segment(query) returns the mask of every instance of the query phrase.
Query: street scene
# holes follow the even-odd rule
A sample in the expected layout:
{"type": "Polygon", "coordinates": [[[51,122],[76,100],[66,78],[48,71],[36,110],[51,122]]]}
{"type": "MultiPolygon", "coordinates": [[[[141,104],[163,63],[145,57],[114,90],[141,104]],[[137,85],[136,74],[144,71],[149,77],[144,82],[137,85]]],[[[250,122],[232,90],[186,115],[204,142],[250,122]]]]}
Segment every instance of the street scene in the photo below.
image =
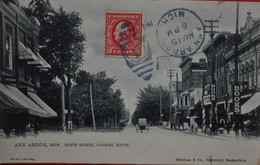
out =
{"type": "Polygon", "coordinates": [[[34,162],[110,163],[183,164],[259,164],[260,106],[260,2],[207,2],[159,0],[134,0],[127,2],[116,0],[76,0],[72,2],[68,0],[0,0],[0,34],[1,38],[0,59],[0,160],[6,162],[34,162]]]}
{"type": "Polygon", "coordinates": [[[211,163],[216,164],[223,164],[227,165],[232,164],[240,165],[251,164],[258,164],[255,158],[259,156],[259,141],[251,139],[240,139],[234,140],[234,134],[226,135],[222,135],[212,138],[200,132],[196,135],[187,134],[181,131],[172,131],[155,126],[149,128],[149,133],[145,132],[137,134],[134,126],[126,126],[122,132],[102,132],[89,130],[86,128],[78,129],[73,132],[73,136],[63,133],[55,133],[45,132],[40,134],[37,138],[30,136],[26,139],[21,137],[1,140],[1,147],[10,148],[1,154],[2,161],[21,162],[20,158],[27,158],[27,162],[71,162],[78,163],[82,162],[113,163],[120,163],[125,164],[125,162],[132,164],[140,163],[149,164],[198,164],[202,165],[211,163]],[[38,156],[39,153],[45,156],[38,156]],[[250,156],[246,154],[244,153],[250,153],[250,156]]]}

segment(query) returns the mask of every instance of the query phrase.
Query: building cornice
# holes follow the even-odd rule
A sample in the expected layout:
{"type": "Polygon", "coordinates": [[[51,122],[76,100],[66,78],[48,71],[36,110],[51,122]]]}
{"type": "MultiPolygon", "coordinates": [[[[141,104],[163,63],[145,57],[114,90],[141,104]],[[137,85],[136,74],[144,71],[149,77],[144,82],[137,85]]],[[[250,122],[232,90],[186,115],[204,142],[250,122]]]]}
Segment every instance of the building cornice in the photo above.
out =
{"type": "MultiPolygon", "coordinates": [[[[214,38],[213,39],[213,43],[215,43],[221,36],[230,35],[233,33],[227,31],[223,31],[221,32],[214,38]]],[[[209,50],[209,48],[211,45],[211,41],[209,40],[204,47],[203,46],[202,52],[205,52],[208,48],[209,50]]]]}

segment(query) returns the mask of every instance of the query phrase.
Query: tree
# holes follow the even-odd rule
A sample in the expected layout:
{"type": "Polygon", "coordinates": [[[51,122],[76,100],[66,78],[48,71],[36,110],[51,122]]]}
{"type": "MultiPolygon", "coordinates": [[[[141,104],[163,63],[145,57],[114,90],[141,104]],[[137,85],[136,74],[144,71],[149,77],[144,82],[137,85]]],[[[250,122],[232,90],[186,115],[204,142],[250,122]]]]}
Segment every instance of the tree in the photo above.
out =
{"type": "Polygon", "coordinates": [[[125,113],[125,106],[122,98],[121,97],[121,92],[119,89],[115,90],[111,87],[116,81],[116,79],[107,77],[105,72],[100,72],[96,74],[91,74],[81,69],[76,76],[75,81],[76,85],[72,89],[72,107],[74,111],[74,120],[77,121],[84,119],[86,124],[92,124],[92,116],[90,101],[90,90],[89,85],[92,84],[93,103],[94,107],[95,118],[99,127],[103,127],[104,121],[108,122],[111,126],[112,119],[118,121],[122,118],[125,113]]]}
{"type": "Polygon", "coordinates": [[[49,0],[33,0],[29,3],[29,7],[24,9],[28,14],[28,15],[36,17],[40,21],[41,25],[40,33],[39,37],[40,53],[44,58],[52,67],[49,75],[45,75],[44,79],[48,80],[53,79],[57,77],[61,80],[64,85],[66,89],[68,116],[69,116],[68,120],[71,121],[71,89],[72,85],[71,81],[75,78],[77,72],[83,60],[84,47],[84,43],[86,39],[84,34],[81,31],[80,27],[82,24],[82,20],[79,13],[75,12],[67,13],[61,6],[56,12],[52,7],[49,0]]]}
{"type": "Polygon", "coordinates": [[[149,85],[143,89],[140,89],[139,94],[137,98],[138,100],[136,109],[132,116],[131,120],[133,124],[137,124],[138,118],[146,118],[149,122],[154,124],[158,124],[160,119],[160,93],[162,93],[162,113],[164,114],[163,119],[164,120],[169,120],[169,104],[170,106],[169,99],[169,91],[165,88],[161,86],[156,87],[158,86],[153,87],[149,85]]]}

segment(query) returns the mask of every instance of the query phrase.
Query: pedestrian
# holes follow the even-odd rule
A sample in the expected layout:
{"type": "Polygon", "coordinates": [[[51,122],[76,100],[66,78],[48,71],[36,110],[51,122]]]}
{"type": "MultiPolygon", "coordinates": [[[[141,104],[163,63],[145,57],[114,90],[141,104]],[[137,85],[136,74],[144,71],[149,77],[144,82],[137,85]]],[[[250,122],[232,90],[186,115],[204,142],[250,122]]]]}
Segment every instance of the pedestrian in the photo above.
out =
{"type": "Polygon", "coordinates": [[[198,126],[197,122],[194,122],[193,131],[194,134],[197,134],[198,130],[198,126]]]}
{"type": "Polygon", "coordinates": [[[212,136],[215,134],[215,126],[214,122],[211,122],[209,126],[210,130],[209,135],[212,136]]]}
{"type": "Polygon", "coordinates": [[[227,134],[231,133],[230,132],[230,123],[228,119],[226,124],[227,134]]]}
{"type": "Polygon", "coordinates": [[[240,127],[241,131],[241,135],[243,138],[244,140],[246,136],[245,135],[245,126],[243,122],[241,124],[241,129],[240,127]]]}
{"type": "Polygon", "coordinates": [[[239,125],[236,121],[234,124],[234,128],[233,129],[235,133],[235,137],[238,138],[239,138],[239,125]]]}

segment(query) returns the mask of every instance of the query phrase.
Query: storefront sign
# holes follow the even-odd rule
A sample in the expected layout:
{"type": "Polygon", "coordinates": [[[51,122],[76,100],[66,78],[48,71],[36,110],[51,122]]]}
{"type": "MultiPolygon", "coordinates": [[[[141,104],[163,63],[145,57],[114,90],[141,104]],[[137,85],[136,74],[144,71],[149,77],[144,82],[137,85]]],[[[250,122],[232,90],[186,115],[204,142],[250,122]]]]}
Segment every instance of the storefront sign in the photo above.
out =
{"type": "Polygon", "coordinates": [[[210,91],[210,97],[211,101],[215,101],[216,99],[216,88],[215,84],[211,84],[210,89],[211,93],[210,91]]]}
{"type": "Polygon", "coordinates": [[[240,112],[241,105],[240,104],[240,97],[241,95],[240,90],[240,86],[238,85],[234,85],[233,88],[233,97],[234,109],[234,113],[239,114],[240,112]]]}
{"type": "Polygon", "coordinates": [[[208,105],[211,104],[210,95],[206,95],[202,97],[204,98],[203,99],[204,105],[208,105]]]}

